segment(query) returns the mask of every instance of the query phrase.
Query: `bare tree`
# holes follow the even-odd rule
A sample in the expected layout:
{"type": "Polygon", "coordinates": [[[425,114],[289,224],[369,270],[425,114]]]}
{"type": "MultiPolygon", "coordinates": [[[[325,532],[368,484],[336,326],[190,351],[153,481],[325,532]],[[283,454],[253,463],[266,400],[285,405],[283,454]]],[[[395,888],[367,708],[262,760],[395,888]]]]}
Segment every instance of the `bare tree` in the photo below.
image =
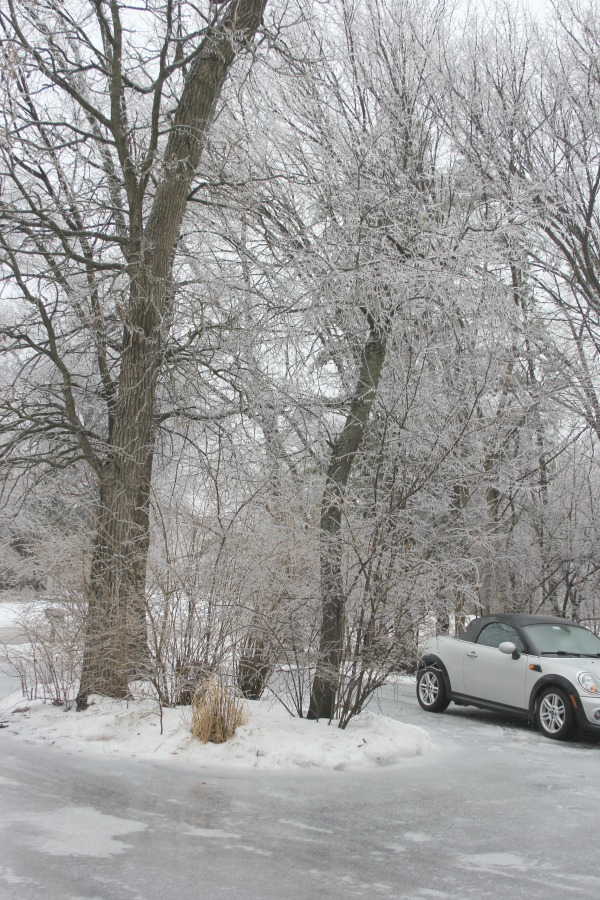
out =
{"type": "Polygon", "coordinates": [[[463,46],[455,49],[446,69],[453,100],[444,108],[449,129],[489,208],[488,223],[495,220],[498,239],[506,243],[508,267],[504,276],[512,289],[516,311],[513,351],[507,365],[500,402],[515,411],[515,427],[507,443],[492,439],[485,463],[488,479],[487,504],[496,539],[489,544],[487,588],[483,591],[483,607],[530,604],[532,582],[525,576],[529,591],[517,588],[508,558],[508,545],[519,546],[518,523],[532,517],[546,573],[535,587],[535,601],[553,609],[566,574],[564,565],[557,566],[552,537],[556,527],[550,497],[552,477],[564,484],[560,453],[583,462],[588,453],[584,436],[580,454],[573,450],[586,428],[598,433],[598,343],[597,324],[599,196],[598,139],[598,14],[593,4],[575,2],[560,6],[542,26],[509,6],[500,6],[476,29],[467,29],[463,46]],[[529,462],[515,468],[511,485],[506,465],[529,444],[529,462]],[[529,395],[529,409],[514,400],[529,395]],[[531,496],[538,498],[537,515],[533,514],[531,496]]]}
{"type": "MultiPolygon", "coordinates": [[[[236,257],[237,279],[253,302],[249,319],[276,322],[276,329],[257,338],[259,353],[244,352],[244,414],[261,434],[274,470],[292,486],[295,468],[305,480],[307,466],[318,473],[322,484],[319,512],[321,635],[310,715],[329,715],[342,696],[343,674],[354,662],[381,678],[411,652],[396,611],[404,604],[408,633],[425,611],[475,603],[483,545],[490,560],[501,541],[507,507],[496,476],[500,465],[517,480],[532,460],[507,448],[534,403],[520,369],[523,328],[510,266],[514,222],[496,214],[485,193],[485,178],[475,176],[448,134],[441,111],[449,93],[436,56],[447,45],[446,20],[439,10],[422,18],[411,4],[341,4],[330,6],[327,38],[307,23],[295,38],[313,64],[308,70],[289,47],[292,63],[243,108],[253,112],[251,137],[229,148],[220,183],[213,186],[213,227],[224,241],[219,255],[236,257]],[[454,594],[435,577],[434,566],[447,573],[453,567],[454,594]],[[471,554],[477,528],[463,524],[468,511],[486,536],[471,554]],[[455,542],[460,531],[463,566],[458,564],[455,542]],[[243,170],[244,191],[240,195],[234,178],[243,170]],[[227,210],[216,228],[219,204],[227,210]],[[424,586],[428,577],[431,596],[426,603],[424,586]]],[[[345,691],[343,703],[350,709],[354,699],[345,691]]]]}
{"type": "Polygon", "coordinates": [[[194,179],[221,91],[235,58],[249,47],[261,23],[266,0],[237,0],[215,8],[167,2],[135,12],[117,1],[59,5],[42,0],[19,7],[9,0],[1,11],[5,97],[3,140],[2,264],[4,275],[3,299],[11,305],[3,331],[3,350],[18,360],[12,391],[3,402],[4,459],[12,463],[68,464],[74,459],[86,459],[98,481],[96,537],[91,570],[87,638],[79,700],[82,707],[91,691],[126,696],[130,674],[144,662],[146,633],[144,597],[149,528],[148,515],[156,421],[156,386],[165,358],[174,255],[194,179]],[[23,397],[21,392],[32,389],[37,379],[42,391],[23,397]],[[22,371],[28,369],[32,379],[27,386],[22,371]]]}
{"type": "MultiPolygon", "coordinates": [[[[425,375],[435,371],[436,327],[447,341],[460,326],[460,304],[453,299],[468,278],[485,282],[483,245],[462,250],[462,241],[480,219],[478,200],[444,140],[436,105],[439,100],[435,57],[446,26],[439,10],[422,20],[411,3],[392,8],[382,2],[360,6],[344,2],[330,8],[328,38],[306,25],[305,53],[313,57],[311,71],[287,72],[271,92],[273,105],[285,109],[285,136],[267,122],[249,150],[252,157],[271,141],[277,149],[245,182],[249,187],[245,206],[246,240],[231,233],[231,243],[264,286],[270,277],[278,286],[264,306],[286,324],[283,352],[271,371],[289,373],[290,380],[280,380],[269,396],[270,417],[250,400],[246,411],[265,427],[273,440],[281,423],[286,422],[279,458],[289,464],[294,439],[298,459],[308,459],[310,449],[323,481],[319,521],[322,626],[309,716],[331,716],[338,698],[347,632],[349,499],[357,460],[372,473],[361,451],[379,407],[381,380],[401,360],[408,374],[403,384],[411,414],[417,406],[409,396],[415,390],[422,416],[435,388],[425,375]],[[299,360],[300,377],[289,364],[289,357],[299,360]],[[266,182],[257,175],[266,168],[266,182]]],[[[406,500],[419,491],[451,449],[434,433],[406,500]]],[[[462,419],[453,401],[446,415],[435,405],[440,431],[452,424],[450,446],[461,438],[475,406],[461,399],[462,419]]],[[[485,365],[482,379],[475,378],[474,398],[485,382],[485,365]]],[[[278,382],[265,371],[264,384],[278,382]]],[[[397,403],[399,420],[407,407],[397,403]]],[[[382,447],[370,444],[374,457],[382,447]]]]}

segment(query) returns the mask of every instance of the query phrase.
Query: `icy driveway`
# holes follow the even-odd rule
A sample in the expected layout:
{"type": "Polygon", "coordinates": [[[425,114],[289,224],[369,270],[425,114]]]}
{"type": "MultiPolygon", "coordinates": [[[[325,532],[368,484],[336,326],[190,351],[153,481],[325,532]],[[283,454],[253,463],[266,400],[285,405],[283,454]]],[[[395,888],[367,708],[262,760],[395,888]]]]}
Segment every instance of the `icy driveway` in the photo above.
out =
{"type": "Polygon", "coordinates": [[[410,684],[399,688],[400,708],[387,698],[382,711],[428,728],[435,748],[427,756],[374,772],[293,773],[192,770],[179,762],[155,764],[146,761],[94,758],[0,739],[2,814],[0,821],[0,896],[4,898],[59,900],[135,900],[222,900],[311,900],[315,898],[521,898],[598,898],[597,853],[600,747],[594,740],[567,745],[547,741],[525,727],[504,722],[474,710],[451,709],[442,716],[429,716],[418,709],[410,684]]]}

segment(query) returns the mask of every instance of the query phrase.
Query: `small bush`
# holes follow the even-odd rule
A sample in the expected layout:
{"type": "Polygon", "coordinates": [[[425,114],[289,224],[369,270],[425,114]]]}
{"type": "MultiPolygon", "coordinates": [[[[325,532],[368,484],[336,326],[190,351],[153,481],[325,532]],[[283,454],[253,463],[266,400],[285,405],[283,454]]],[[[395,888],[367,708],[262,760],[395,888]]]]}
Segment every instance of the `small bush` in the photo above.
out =
{"type": "Polygon", "coordinates": [[[23,695],[30,700],[39,699],[69,709],[73,706],[77,692],[83,647],[83,628],[85,607],[77,602],[66,599],[49,602],[39,600],[23,606],[23,610],[14,623],[20,628],[25,643],[0,645],[0,659],[8,665],[20,679],[23,695]]]}
{"type": "Polygon", "coordinates": [[[191,731],[192,737],[199,739],[203,743],[223,743],[233,736],[237,728],[246,723],[246,717],[242,706],[240,702],[227,687],[214,678],[206,679],[202,686],[195,691],[192,700],[192,712],[191,731]]]}

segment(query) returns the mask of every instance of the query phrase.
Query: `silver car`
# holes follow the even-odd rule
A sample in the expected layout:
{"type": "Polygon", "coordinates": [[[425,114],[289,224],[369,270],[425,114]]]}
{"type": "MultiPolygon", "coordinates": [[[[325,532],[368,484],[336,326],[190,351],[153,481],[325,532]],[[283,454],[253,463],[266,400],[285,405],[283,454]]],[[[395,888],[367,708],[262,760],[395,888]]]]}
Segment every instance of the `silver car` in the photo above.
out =
{"type": "Polygon", "coordinates": [[[442,712],[451,702],[515,714],[536,723],[543,734],[553,739],[565,740],[579,729],[600,733],[600,638],[577,623],[557,617],[520,614],[497,614],[474,619],[458,637],[442,636],[429,639],[423,648],[417,676],[417,696],[422,709],[431,712],[442,712]]]}

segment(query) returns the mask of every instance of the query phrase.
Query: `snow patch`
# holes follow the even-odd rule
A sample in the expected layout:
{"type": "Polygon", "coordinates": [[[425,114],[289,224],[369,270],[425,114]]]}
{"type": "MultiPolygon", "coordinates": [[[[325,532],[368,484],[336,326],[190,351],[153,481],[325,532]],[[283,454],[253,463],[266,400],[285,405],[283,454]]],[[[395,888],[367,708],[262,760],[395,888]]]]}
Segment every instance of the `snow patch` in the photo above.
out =
{"type": "Polygon", "coordinates": [[[4,881],[6,884],[13,885],[34,884],[33,879],[23,876],[19,876],[15,875],[13,870],[10,867],[0,866],[0,881],[4,881]]]}
{"type": "Polygon", "coordinates": [[[21,813],[11,816],[3,822],[4,827],[16,823],[26,826],[27,840],[35,840],[36,849],[51,856],[85,856],[103,858],[122,853],[131,846],[118,839],[122,836],[146,830],[147,825],[140,822],[104,814],[90,807],[66,806],[47,813],[21,813]]]}
{"type": "Polygon", "coordinates": [[[488,853],[474,854],[462,857],[461,864],[467,867],[493,872],[504,869],[509,869],[523,872],[536,867],[539,861],[524,857],[519,854],[507,852],[492,852],[488,853]]]}

